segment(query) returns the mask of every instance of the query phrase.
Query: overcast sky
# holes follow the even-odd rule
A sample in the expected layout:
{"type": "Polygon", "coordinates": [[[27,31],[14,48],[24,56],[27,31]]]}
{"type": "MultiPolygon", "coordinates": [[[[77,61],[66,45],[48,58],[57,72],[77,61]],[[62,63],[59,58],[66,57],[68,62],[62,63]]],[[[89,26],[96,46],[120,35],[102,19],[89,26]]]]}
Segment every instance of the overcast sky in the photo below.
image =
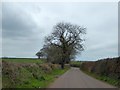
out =
{"type": "Polygon", "coordinates": [[[14,3],[16,2],[7,3],[7,2],[2,4],[2,35],[3,33],[2,41],[3,39],[2,45],[3,53],[2,51],[2,56],[16,57],[36,57],[35,55],[37,51],[39,51],[42,47],[44,43],[44,37],[50,34],[52,31],[53,26],[57,23],[62,21],[67,22],[69,22],[73,24],[77,24],[81,26],[83,26],[87,28],[87,33],[85,36],[86,41],[84,43],[85,47],[85,51],[80,55],[78,54],[76,57],[77,60],[97,60],[103,58],[111,57],[115,57],[118,56],[118,7],[118,3],[109,2],[97,3],[93,2],[77,3],[64,3],[66,2],[60,3],[31,3],[14,3]]]}

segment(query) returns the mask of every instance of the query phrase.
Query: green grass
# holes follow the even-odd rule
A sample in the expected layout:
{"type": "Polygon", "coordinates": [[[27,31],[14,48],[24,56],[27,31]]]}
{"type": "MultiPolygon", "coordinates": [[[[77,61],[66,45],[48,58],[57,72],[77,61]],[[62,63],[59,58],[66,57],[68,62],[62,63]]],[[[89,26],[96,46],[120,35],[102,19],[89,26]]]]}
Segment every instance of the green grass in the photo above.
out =
{"type": "Polygon", "coordinates": [[[44,75],[45,79],[45,81],[42,81],[40,85],[42,85],[40,87],[42,88],[47,87],[51,84],[49,83],[52,83],[56,78],[57,77],[65,73],[69,68],[64,68],[66,69],[57,69],[53,70],[50,74],[46,74],[44,75]]]}
{"type": "Polygon", "coordinates": [[[43,59],[36,59],[24,58],[5,58],[7,59],[2,59],[2,61],[14,62],[19,63],[44,63],[46,61],[43,59]]]}
{"type": "Polygon", "coordinates": [[[97,74],[86,71],[81,70],[83,71],[83,72],[97,79],[110,84],[114,86],[120,87],[120,81],[107,76],[99,75],[97,75],[97,74]]]}
{"type": "Polygon", "coordinates": [[[71,61],[70,64],[72,67],[80,67],[81,61],[71,61]]]}
{"type": "Polygon", "coordinates": [[[43,74],[43,78],[44,76],[45,80],[39,80],[34,78],[30,78],[26,80],[23,81],[25,82],[21,85],[18,85],[17,88],[24,88],[22,87],[27,88],[45,88],[49,86],[50,84],[51,83],[55,80],[56,76],[61,75],[67,71],[68,69],[67,68],[63,70],[61,69],[56,69],[51,72],[52,73],[47,74],[43,74]]]}

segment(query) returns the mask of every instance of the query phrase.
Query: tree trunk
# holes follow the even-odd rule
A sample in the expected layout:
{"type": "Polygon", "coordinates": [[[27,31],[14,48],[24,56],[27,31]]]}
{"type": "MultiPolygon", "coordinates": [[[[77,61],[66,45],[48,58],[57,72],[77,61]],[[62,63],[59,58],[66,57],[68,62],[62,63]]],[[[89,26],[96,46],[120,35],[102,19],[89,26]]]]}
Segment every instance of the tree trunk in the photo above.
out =
{"type": "Polygon", "coordinates": [[[64,69],[64,65],[66,61],[66,49],[64,44],[63,42],[62,50],[63,54],[62,52],[62,57],[61,68],[64,69]]]}
{"type": "Polygon", "coordinates": [[[61,69],[64,69],[64,62],[62,62],[61,65],[61,69]]]}
{"type": "Polygon", "coordinates": [[[40,56],[38,56],[38,59],[40,59],[40,56]]]}
{"type": "Polygon", "coordinates": [[[62,58],[61,67],[63,69],[64,69],[65,59],[64,55],[62,58]]]}

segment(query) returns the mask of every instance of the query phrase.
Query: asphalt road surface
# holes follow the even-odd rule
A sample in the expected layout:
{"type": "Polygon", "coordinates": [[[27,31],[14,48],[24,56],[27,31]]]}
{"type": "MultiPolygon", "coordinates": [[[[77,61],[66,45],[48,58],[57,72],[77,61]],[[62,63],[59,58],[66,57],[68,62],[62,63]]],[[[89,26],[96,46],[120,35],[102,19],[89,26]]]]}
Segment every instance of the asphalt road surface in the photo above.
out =
{"type": "Polygon", "coordinates": [[[115,88],[115,87],[108,84],[104,82],[98,80],[94,78],[87,75],[81,71],[80,70],[79,68],[72,68],[69,70],[64,74],[57,79],[51,84],[49,88],[115,88]]]}

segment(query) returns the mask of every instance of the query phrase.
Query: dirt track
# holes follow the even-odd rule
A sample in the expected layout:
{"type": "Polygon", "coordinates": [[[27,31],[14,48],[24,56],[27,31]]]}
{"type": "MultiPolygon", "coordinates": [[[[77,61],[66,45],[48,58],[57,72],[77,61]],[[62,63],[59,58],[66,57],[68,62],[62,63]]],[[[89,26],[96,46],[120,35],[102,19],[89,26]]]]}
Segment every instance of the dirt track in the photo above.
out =
{"type": "Polygon", "coordinates": [[[79,68],[71,68],[70,70],[65,73],[65,74],[61,76],[56,80],[54,80],[56,81],[52,83],[49,88],[115,88],[115,87],[101,81],[95,79],[87,75],[81,71],[80,72],[79,68]]]}

